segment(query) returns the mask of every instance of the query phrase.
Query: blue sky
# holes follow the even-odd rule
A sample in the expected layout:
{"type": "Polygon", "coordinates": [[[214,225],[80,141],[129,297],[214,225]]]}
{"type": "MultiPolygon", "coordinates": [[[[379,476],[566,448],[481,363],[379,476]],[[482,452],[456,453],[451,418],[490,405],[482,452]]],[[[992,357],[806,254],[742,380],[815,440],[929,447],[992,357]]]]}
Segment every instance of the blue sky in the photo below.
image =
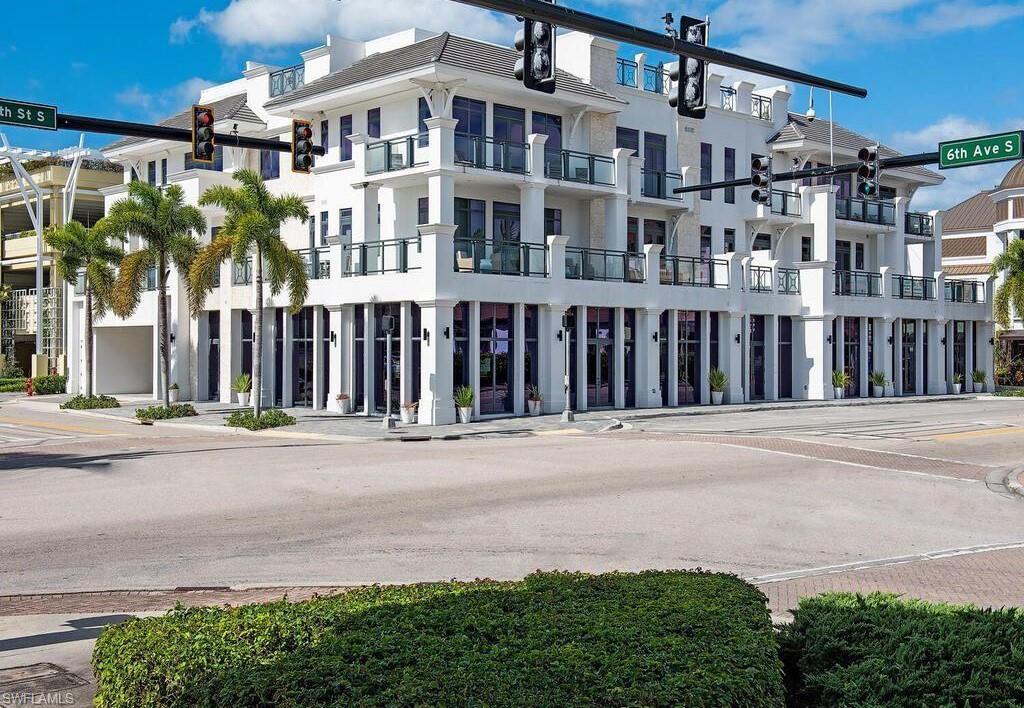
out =
{"type": "MultiPolygon", "coordinates": [[[[142,2],[129,16],[122,3],[65,0],[45,18],[49,40],[22,30],[40,24],[37,5],[16,2],[5,8],[0,37],[0,64],[5,68],[0,96],[57,104],[63,112],[142,121],[157,120],[190,104],[202,86],[235,78],[248,58],[287,65],[298,61],[300,50],[319,44],[326,31],[363,39],[412,25],[450,30],[508,44],[514,31],[511,20],[446,0],[185,0],[172,3],[142,2]]],[[[689,14],[711,14],[713,45],[869,88],[866,101],[835,95],[835,120],[906,152],[934,149],[938,140],[1024,126],[1024,90],[1020,78],[1020,48],[1024,43],[1024,0],[709,0],[686,3],[689,14]]],[[[915,206],[945,207],[998,180],[1006,165],[946,172],[947,184],[921,192],[915,206]]],[[[611,16],[658,30],[664,9],[679,13],[679,6],[656,6],[647,0],[563,0],[572,7],[611,16]]],[[[13,143],[26,147],[57,148],[78,142],[76,134],[6,129],[13,143]]],[[[803,111],[807,104],[806,90],[797,86],[792,106],[803,111]]],[[[826,118],[827,95],[817,92],[815,108],[826,118]]],[[[110,140],[103,136],[89,136],[88,144],[99,147],[110,140]]]]}

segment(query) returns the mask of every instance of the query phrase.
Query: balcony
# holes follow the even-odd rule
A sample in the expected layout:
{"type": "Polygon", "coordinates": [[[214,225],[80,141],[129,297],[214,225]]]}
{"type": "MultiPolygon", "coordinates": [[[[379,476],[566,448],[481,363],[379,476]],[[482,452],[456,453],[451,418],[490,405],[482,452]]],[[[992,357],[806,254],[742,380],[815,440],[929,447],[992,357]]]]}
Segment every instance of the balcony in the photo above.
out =
{"type": "Polygon", "coordinates": [[[232,285],[248,285],[252,283],[252,259],[251,256],[240,262],[233,260],[232,267],[232,285]]]}
{"type": "Polygon", "coordinates": [[[645,255],[630,252],[574,247],[567,247],[565,251],[565,278],[570,279],[639,283],[644,282],[645,262],[645,255]]]}
{"type": "Polygon", "coordinates": [[[771,267],[764,266],[750,265],[748,271],[748,291],[756,293],[771,293],[773,290],[772,271],[771,267]]]}
{"type": "Polygon", "coordinates": [[[800,270],[791,268],[778,268],[776,272],[777,288],[777,292],[781,294],[789,294],[791,295],[800,294],[800,270]]]}
{"type": "Polygon", "coordinates": [[[752,101],[751,114],[754,118],[768,122],[772,121],[772,103],[769,98],[756,95],[752,95],[752,101]]]}
{"type": "Polygon", "coordinates": [[[905,234],[924,237],[934,237],[934,228],[933,217],[927,214],[912,212],[907,212],[905,216],[905,234]]]}
{"type": "Polygon", "coordinates": [[[668,94],[670,85],[669,72],[661,65],[652,66],[646,65],[641,68],[636,61],[618,57],[616,82],[620,85],[637,89],[641,89],[646,92],[661,94],[668,94]]]}
{"type": "Polygon", "coordinates": [[[836,218],[851,221],[884,226],[895,226],[895,206],[892,202],[876,200],[868,200],[860,198],[845,197],[836,199],[836,218]]]}
{"type": "Polygon", "coordinates": [[[607,186],[615,186],[615,161],[610,157],[563,149],[557,150],[545,151],[545,177],[553,179],[585,184],[607,186]]]}
{"type": "Polygon", "coordinates": [[[935,300],[935,290],[936,282],[934,278],[917,277],[913,276],[897,274],[893,276],[893,296],[900,299],[921,300],[935,300]]]}
{"type": "Polygon", "coordinates": [[[458,239],[454,242],[455,258],[454,266],[455,272],[536,277],[547,277],[547,247],[543,244],[502,241],[491,241],[483,239],[458,239]]]}
{"type": "Polygon", "coordinates": [[[673,190],[684,185],[682,175],[675,173],[642,169],[642,177],[641,194],[645,197],[659,199],[665,199],[681,201],[684,196],[675,194],[673,190]]]}
{"type": "Polygon", "coordinates": [[[729,275],[728,262],[724,260],[679,256],[662,256],[660,263],[660,284],[665,285],[720,288],[729,288],[729,275]]]}
{"type": "Polygon", "coordinates": [[[526,174],[529,170],[529,146],[525,143],[502,141],[489,137],[457,133],[455,137],[455,164],[482,169],[518,174],[526,174]]]}
{"type": "Polygon", "coordinates": [[[403,170],[428,164],[427,141],[427,133],[421,133],[377,142],[366,145],[366,162],[365,173],[369,175],[403,170]]]}
{"type": "Polygon", "coordinates": [[[984,302],[984,284],[978,281],[960,280],[946,280],[944,287],[945,302],[954,303],[976,304],[984,302]]]}
{"type": "Polygon", "coordinates": [[[874,272],[847,270],[835,270],[834,275],[834,285],[833,294],[841,296],[882,297],[882,287],[881,274],[874,272]]]}
{"type": "Polygon", "coordinates": [[[311,249],[300,249],[296,251],[304,262],[307,278],[314,280],[329,279],[331,274],[330,251],[329,247],[322,247],[311,249]]]}
{"type": "Polygon", "coordinates": [[[790,217],[801,217],[801,197],[799,193],[773,189],[771,197],[771,214],[790,217]]]}
{"type": "Polygon", "coordinates": [[[414,255],[421,253],[422,243],[420,236],[416,237],[348,244],[343,246],[343,261],[345,266],[341,274],[345,277],[362,276],[389,273],[401,273],[421,269],[414,255]]]}
{"type": "Polygon", "coordinates": [[[722,86],[724,87],[720,87],[720,106],[723,110],[734,111],[736,110],[736,97],[737,93],[735,89],[722,86]]]}
{"type": "Polygon", "coordinates": [[[304,85],[304,64],[300,64],[291,67],[272,72],[269,77],[269,81],[270,85],[269,94],[271,98],[287,94],[304,85]]]}

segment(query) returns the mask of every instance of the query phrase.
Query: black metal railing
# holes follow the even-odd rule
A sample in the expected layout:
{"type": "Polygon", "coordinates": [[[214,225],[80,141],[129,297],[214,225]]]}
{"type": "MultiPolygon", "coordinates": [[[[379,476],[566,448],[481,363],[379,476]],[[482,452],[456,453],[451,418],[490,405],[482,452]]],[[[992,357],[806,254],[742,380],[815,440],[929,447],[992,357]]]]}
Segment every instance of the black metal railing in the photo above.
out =
{"type": "Polygon", "coordinates": [[[636,61],[619,57],[616,62],[616,80],[617,84],[628,87],[640,89],[647,92],[665,94],[669,93],[670,81],[669,72],[661,65],[649,65],[639,66],[636,61]]]}
{"type": "Polygon", "coordinates": [[[736,99],[737,91],[730,87],[720,87],[720,107],[724,110],[734,111],[736,106],[736,99]]]}
{"type": "Polygon", "coordinates": [[[729,275],[728,262],[724,260],[682,256],[663,255],[660,260],[660,283],[664,285],[673,285],[699,287],[729,288],[729,275]]]}
{"type": "Polygon", "coordinates": [[[684,197],[673,192],[675,188],[684,186],[682,174],[676,173],[643,169],[641,191],[642,195],[650,198],[680,200],[684,197]]]}
{"type": "Polygon", "coordinates": [[[772,104],[771,99],[762,96],[752,95],[752,102],[751,115],[756,118],[761,120],[768,121],[772,121],[772,104]]]}
{"type": "Polygon", "coordinates": [[[547,277],[547,247],[543,244],[507,241],[494,241],[483,239],[456,239],[454,243],[454,268],[456,272],[523,276],[532,277],[547,277]]]}
{"type": "Polygon", "coordinates": [[[428,156],[425,138],[427,134],[423,133],[370,143],[366,147],[366,174],[376,174],[422,166],[428,163],[428,156]]]}
{"type": "Polygon", "coordinates": [[[417,270],[421,267],[415,255],[421,253],[422,243],[420,236],[415,237],[347,244],[343,246],[344,277],[360,276],[417,270]]]}
{"type": "Polygon", "coordinates": [[[251,256],[242,261],[232,261],[232,285],[247,285],[252,283],[252,258],[251,256]]]}
{"type": "Polygon", "coordinates": [[[765,266],[750,265],[748,269],[748,289],[750,292],[763,293],[770,293],[773,291],[772,268],[765,266]]]}
{"type": "Polygon", "coordinates": [[[304,63],[272,72],[269,76],[269,94],[271,98],[289,93],[304,85],[304,63]]]}
{"type": "Polygon", "coordinates": [[[881,297],[882,293],[881,273],[863,271],[847,270],[835,270],[834,275],[834,287],[833,291],[834,295],[848,296],[881,297]]]}
{"type": "Polygon", "coordinates": [[[934,228],[933,217],[927,214],[914,212],[907,212],[905,215],[905,234],[927,237],[934,237],[934,228]]]}
{"type": "Polygon", "coordinates": [[[158,287],[157,269],[155,265],[148,267],[146,275],[146,290],[154,292],[158,287]]]}
{"type": "Polygon", "coordinates": [[[801,216],[801,198],[799,193],[791,192],[783,190],[772,190],[771,201],[771,213],[777,215],[797,217],[801,216]]]}
{"type": "Polygon", "coordinates": [[[646,64],[643,68],[643,90],[651,93],[666,94],[669,92],[670,83],[669,72],[661,65],[650,66],[646,64]]]}
{"type": "Polygon", "coordinates": [[[635,61],[619,57],[617,60],[617,73],[616,80],[619,85],[635,88],[637,88],[637,83],[638,65],[635,61]]]}
{"type": "Polygon", "coordinates": [[[935,290],[936,282],[934,278],[910,276],[911,275],[893,274],[893,296],[900,299],[925,300],[934,300],[936,295],[935,290]]]}
{"type": "Polygon", "coordinates": [[[889,226],[895,226],[895,206],[893,202],[847,197],[836,199],[836,218],[853,221],[889,226]]]}
{"type": "Polygon", "coordinates": [[[975,304],[984,302],[984,285],[981,281],[961,280],[946,280],[944,287],[945,302],[975,304]]]}
{"type": "Polygon", "coordinates": [[[483,169],[521,174],[528,173],[528,164],[529,146],[525,143],[502,141],[490,137],[456,133],[455,138],[455,160],[457,164],[483,169]]]}
{"type": "Polygon", "coordinates": [[[76,275],[76,279],[74,289],[74,295],[84,295],[85,290],[86,277],[84,272],[78,272],[76,275]]]}
{"type": "Polygon", "coordinates": [[[800,294],[800,270],[792,268],[778,268],[776,272],[777,286],[777,291],[782,294],[800,294]]]}
{"type": "Polygon", "coordinates": [[[629,282],[638,283],[644,281],[645,263],[645,256],[637,253],[600,249],[573,247],[567,247],[565,253],[565,278],[570,279],[629,282]]]}
{"type": "Polygon", "coordinates": [[[581,183],[610,186],[615,186],[615,161],[610,157],[563,149],[557,150],[545,151],[545,176],[549,178],[581,183]]]}
{"type": "Polygon", "coordinates": [[[311,249],[299,249],[296,251],[304,261],[307,278],[315,280],[322,279],[329,279],[331,276],[330,247],[322,247],[311,249]]]}

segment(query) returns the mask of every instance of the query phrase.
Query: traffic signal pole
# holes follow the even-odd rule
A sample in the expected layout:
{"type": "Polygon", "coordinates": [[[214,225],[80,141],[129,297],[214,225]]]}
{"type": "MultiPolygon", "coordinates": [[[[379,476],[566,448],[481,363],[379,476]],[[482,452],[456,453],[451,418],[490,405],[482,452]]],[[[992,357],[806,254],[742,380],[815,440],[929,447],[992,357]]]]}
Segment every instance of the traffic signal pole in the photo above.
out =
{"type": "Polygon", "coordinates": [[[634,26],[615,20],[553,4],[544,0],[454,0],[460,3],[529,19],[604,37],[610,39],[675,55],[683,55],[716,64],[862,98],[867,96],[866,89],[757,60],[634,26]]]}

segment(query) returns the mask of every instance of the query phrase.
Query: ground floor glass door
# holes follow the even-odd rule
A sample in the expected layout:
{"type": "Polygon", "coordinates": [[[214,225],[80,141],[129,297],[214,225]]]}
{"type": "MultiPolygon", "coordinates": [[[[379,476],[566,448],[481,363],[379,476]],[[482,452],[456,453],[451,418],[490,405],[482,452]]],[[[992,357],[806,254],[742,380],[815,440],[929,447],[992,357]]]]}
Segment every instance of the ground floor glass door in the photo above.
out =
{"type": "Polygon", "coordinates": [[[916,391],[916,320],[903,319],[902,324],[902,379],[903,395],[915,395],[916,391]]]}
{"type": "Polygon", "coordinates": [[[860,361],[861,353],[860,330],[860,318],[846,317],[843,322],[844,348],[844,371],[847,376],[847,384],[844,390],[844,395],[848,397],[857,397],[860,392],[860,361]]]}
{"type": "Polygon", "coordinates": [[[749,315],[749,382],[748,399],[753,400],[764,400],[765,396],[765,315],[749,315]]]}
{"type": "Polygon", "coordinates": [[[208,400],[214,401],[219,400],[220,366],[220,311],[215,310],[208,313],[208,327],[209,345],[207,357],[207,372],[208,400]]]}
{"type": "Polygon", "coordinates": [[[513,316],[514,306],[506,303],[480,303],[480,388],[479,403],[480,413],[484,415],[514,412],[514,400],[512,394],[514,387],[512,356],[514,339],[513,330],[513,316]]]}
{"type": "Polygon", "coordinates": [[[787,316],[778,317],[779,336],[778,357],[779,379],[779,397],[786,399],[793,397],[792,384],[793,351],[792,330],[792,318],[787,316]]]}
{"type": "Polygon", "coordinates": [[[699,397],[701,369],[700,364],[700,313],[695,311],[679,311],[677,315],[678,333],[677,385],[678,405],[699,403],[699,397]]]}
{"type": "Polygon", "coordinates": [[[589,408],[611,407],[614,403],[612,375],[614,355],[614,310],[611,308],[587,307],[587,399],[589,408]]]}
{"type": "Polygon", "coordinates": [[[313,407],[313,365],[314,355],[313,348],[316,344],[313,338],[313,316],[314,312],[312,307],[306,307],[292,315],[292,356],[291,369],[292,405],[298,407],[313,407]]]}

